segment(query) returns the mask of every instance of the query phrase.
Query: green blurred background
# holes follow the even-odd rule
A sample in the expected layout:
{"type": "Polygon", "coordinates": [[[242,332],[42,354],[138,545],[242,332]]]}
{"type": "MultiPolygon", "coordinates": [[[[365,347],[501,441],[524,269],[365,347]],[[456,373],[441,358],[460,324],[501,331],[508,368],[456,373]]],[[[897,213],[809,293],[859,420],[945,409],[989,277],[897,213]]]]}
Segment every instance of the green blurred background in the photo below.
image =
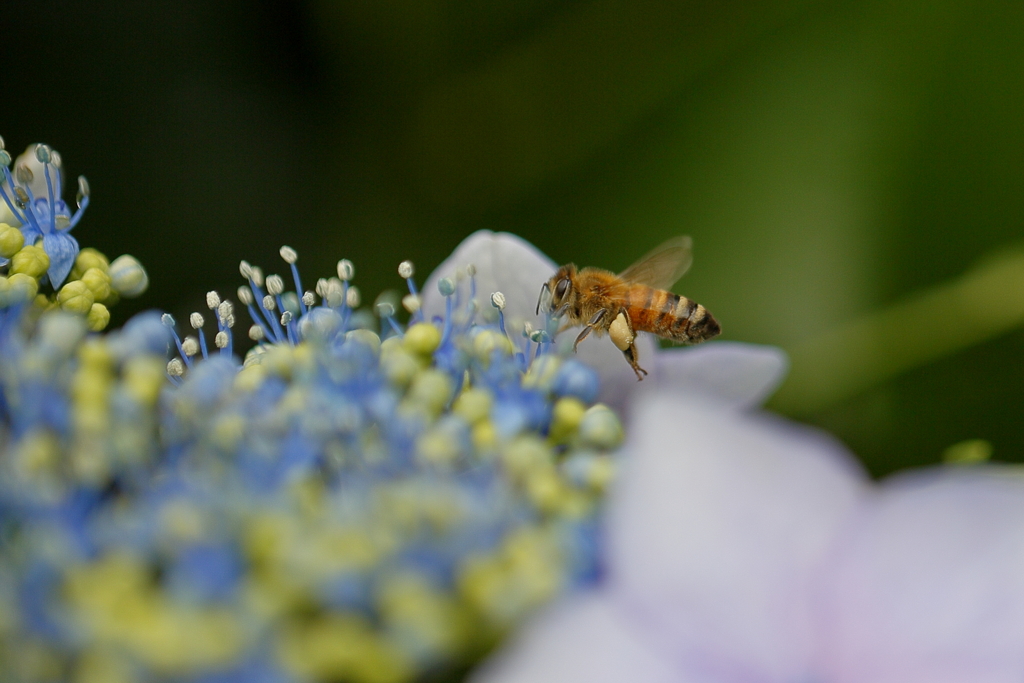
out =
{"type": "Polygon", "coordinates": [[[200,307],[207,289],[234,292],[242,257],[276,271],[280,244],[295,246],[307,281],[333,272],[337,258],[352,258],[365,295],[400,284],[393,268],[410,257],[424,277],[464,237],[478,228],[514,231],[555,259],[619,269],[666,237],[687,232],[696,240],[696,265],[676,289],[707,305],[724,325],[724,338],[781,345],[794,353],[794,375],[774,406],[837,433],[876,474],[940,459],[945,448],[966,438],[988,439],[998,460],[1024,460],[1024,337],[1019,329],[1024,267],[982,289],[986,321],[970,318],[976,296],[947,295],[948,284],[984,257],[1016,246],[1024,226],[1024,4],[1018,1],[774,2],[695,3],[666,0],[453,0],[317,2],[74,2],[5,0],[0,6],[3,51],[1,132],[12,152],[44,140],[62,152],[68,173],[89,176],[94,201],[75,235],[109,254],[132,253],[148,267],[153,284],[146,298],[115,309],[116,320],[147,306],[183,314],[200,307]],[[936,290],[924,315],[904,314],[901,300],[936,290]],[[890,349],[901,359],[883,367],[890,349]]]}

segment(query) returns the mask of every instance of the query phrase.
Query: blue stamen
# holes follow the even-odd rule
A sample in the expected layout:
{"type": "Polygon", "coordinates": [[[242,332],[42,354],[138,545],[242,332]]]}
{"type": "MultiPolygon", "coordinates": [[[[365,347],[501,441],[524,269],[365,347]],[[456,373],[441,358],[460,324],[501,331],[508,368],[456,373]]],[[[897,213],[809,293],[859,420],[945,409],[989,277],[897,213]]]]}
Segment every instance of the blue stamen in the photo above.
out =
{"type": "Polygon", "coordinates": [[[386,316],[385,318],[396,335],[400,337],[404,336],[404,332],[392,316],[386,316]]]}
{"type": "Polygon", "coordinates": [[[275,314],[271,311],[267,310],[263,302],[265,297],[262,288],[256,284],[254,280],[250,279],[249,283],[259,307],[259,309],[262,313],[270,328],[274,330],[274,334],[267,337],[279,343],[284,341],[285,336],[275,314]]]}
{"type": "Polygon", "coordinates": [[[88,196],[84,196],[80,202],[76,211],[70,220],[68,230],[76,226],[84,213],[90,202],[90,198],[88,196]]]}
{"type": "Polygon", "coordinates": [[[50,165],[47,161],[44,165],[44,176],[47,184],[49,204],[49,217],[52,230],[56,232],[56,210],[53,184],[49,173],[50,165]]]}
{"type": "Polygon", "coordinates": [[[179,355],[184,361],[188,368],[192,368],[192,363],[191,358],[184,353],[181,340],[175,328],[174,318],[166,313],[162,319],[163,324],[170,330],[176,345],[179,355]]]}
{"type": "Polygon", "coordinates": [[[295,285],[295,290],[298,295],[299,304],[302,316],[307,313],[307,309],[302,297],[303,291],[297,266],[292,262],[290,265],[295,285]]]}
{"type": "MultiPolygon", "coordinates": [[[[0,195],[4,200],[9,209],[18,221],[23,224],[28,223],[27,219],[21,211],[12,201],[5,190],[2,183],[0,183],[0,195]]],[[[8,168],[5,165],[2,170],[6,180],[10,187],[15,187],[15,182],[8,168]]]]}
{"type": "Polygon", "coordinates": [[[351,313],[350,307],[348,305],[348,297],[349,285],[348,280],[342,280],[342,292],[340,309],[340,313],[342,317],[342,324],[341,331],[344,332],[348,331],[348,325],[351,313]]]}
{"type": "Polygon", "coordinates": [[[452,295],[450,294],[445,297],[446,305],[446,312],[444,320],[444,326],[442,332],[441,346],[445,345],[451,336],[452,326],[452,318],[453,308],[452,295]]]}
{"type": "Polygon", "coordinates": [[[261,316],[257,312],[253,304],[248,304],[247,307],[249,314],[254,324],[258,325],[262,329],[265,338],[270,339],[274,336],[269,328],[265,324],[261,316]]]}
{"type": "Polygon", "coordinates": [[[201,350],[203,358],[207,360],[208,356],[207,345],[204,332],[203,332],[202,328],[198,328],[196,331],[198,335],[201,350]]]}
{"type": "Polygon", "coordinates": [[[505,325],[503,311],[499,309],[498,311],[499,323],[499,328],[503,335],[509,338],[505,325]]]}

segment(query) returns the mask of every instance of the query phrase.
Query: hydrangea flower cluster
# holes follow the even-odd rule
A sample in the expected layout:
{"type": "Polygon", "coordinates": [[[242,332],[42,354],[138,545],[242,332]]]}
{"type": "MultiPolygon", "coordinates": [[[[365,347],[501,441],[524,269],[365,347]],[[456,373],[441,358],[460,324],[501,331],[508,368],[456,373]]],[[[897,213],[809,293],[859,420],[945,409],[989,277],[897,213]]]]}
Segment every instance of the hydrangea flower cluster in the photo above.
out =
{"type": "MultiPolygon", "coordinates": [[[[257,343],[240,363],[235,353],[236,304],[211,291],[206,301],[217,330],[208,344],[206,315],[193,313],[183,339],[169,315],[142,314],[114,333],[89,335],[89,318],[54,310],[31,319],[20,306],[0,321],[0,659],[13,680],[94,682],[161,681],[239,682],[440,680],[466,670],[537,606],[599,576],[597,522],[623,433],[616,413],[598,402],[598,373],[581,362],[558,355],[547,330],[514,334],[504,315],[505,296],[495,291],[488,311],[478,311],[474,266],[438,281],[444,313],[427,316],[409,261],[398,267],[410,290],[400,303],[410,314],[405,326],[394,317],[399,301],[381,298],[371,312],[361,307],[351,262],[339,261],[337,278],[322,279],[311,292],[303,290],[293,249],[281,249],[294,286],[243,261],[238,301],[252,320],[247,336],[257,343]]],[[[24,219],[31,202],[11,203],[24,219]]]]}
{"type": "Polygon", "coordinates": [[[45,144],[33,144],[15,160],[12,173],[11,158],[0,137],[0,297],[0,311],[32,303],[39,310],[58,309],[85,315],[89,329],[99,332],[109,324],[109,308],[121,297],[136,297],[148,288],[148,276],[139,262],[130,255],[122,255],[112,263],[100,252],[91,248],[82,250],[70,232],[79,222],[89,202],[90,188],[84,176],[78,178],[77,210],[72,215],[62,196],[62,159],[60,154],[45,144]]]}

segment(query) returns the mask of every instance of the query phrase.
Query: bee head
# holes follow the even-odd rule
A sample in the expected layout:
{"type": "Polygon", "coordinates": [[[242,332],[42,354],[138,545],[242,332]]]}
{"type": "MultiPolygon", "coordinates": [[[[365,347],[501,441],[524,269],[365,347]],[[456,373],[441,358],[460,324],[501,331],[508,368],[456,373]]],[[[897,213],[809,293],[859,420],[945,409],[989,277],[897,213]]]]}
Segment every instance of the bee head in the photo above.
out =
{"type": "Polygon", "coordinates": [[[536,311],[538,315],[547,295],[548,299],[547,311],[555,313],[556,317],[560,316],[569,305],[574,289],[572,283],[576,273],[576,268],[574,264],[568,264],[561,267],[551,279],[542,285],[536,311]]]}

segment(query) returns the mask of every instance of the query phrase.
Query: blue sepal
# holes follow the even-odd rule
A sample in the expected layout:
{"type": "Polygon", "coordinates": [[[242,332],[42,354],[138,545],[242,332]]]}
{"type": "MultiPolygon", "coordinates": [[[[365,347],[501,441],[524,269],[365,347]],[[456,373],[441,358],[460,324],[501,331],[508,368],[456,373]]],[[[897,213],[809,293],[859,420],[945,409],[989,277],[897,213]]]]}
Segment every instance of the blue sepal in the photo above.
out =
{"type": "Polygon", "coordinates": [[[79,246],[76,240],[65,232],[55,232],[43,235],[43,248],[50,260],[50,266],[47,272],[51,283],[55,289],[60,287],[72,268],[79,251],[79,246]]]}

